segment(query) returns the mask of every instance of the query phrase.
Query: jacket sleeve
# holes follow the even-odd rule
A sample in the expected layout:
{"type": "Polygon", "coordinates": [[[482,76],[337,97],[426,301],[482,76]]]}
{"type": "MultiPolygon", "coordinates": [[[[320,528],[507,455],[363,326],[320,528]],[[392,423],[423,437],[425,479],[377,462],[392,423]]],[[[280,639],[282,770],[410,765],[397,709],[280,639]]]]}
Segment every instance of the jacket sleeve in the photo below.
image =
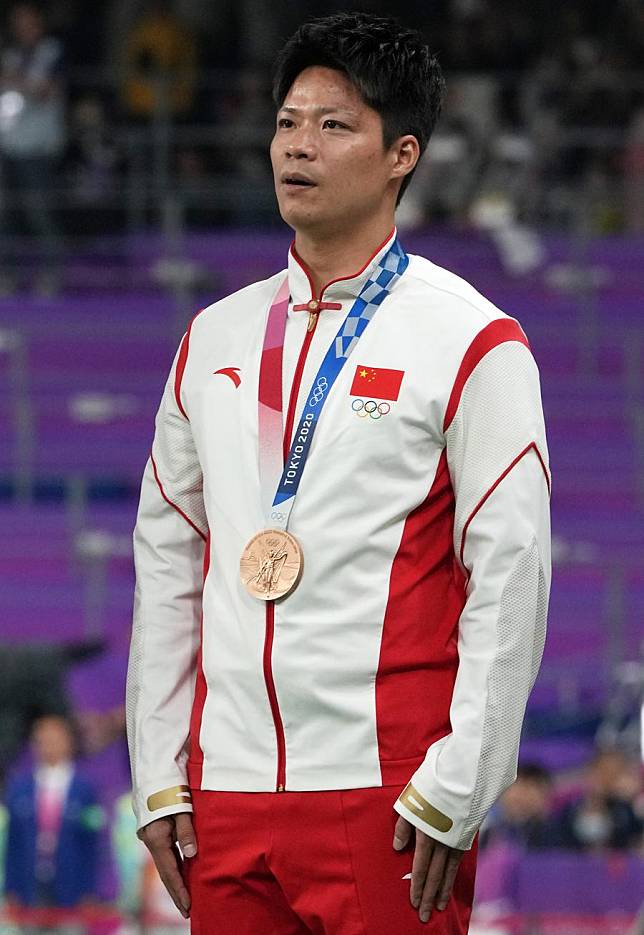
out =
{"type": "Polygon", "coordinates": [[[549,467],[537,368],[526,342],[507,339],[483,353],[469,373],[462,374],[460,396],[444,428],[449,468],[455,495],[454,550],[466,580],[466,602],[459,621],[458,643],[459,663],[450,710],[451,732],[430,746],[425,759],[394,806],[397,812],[428,835],[454,848],[469,849],[485,816],[498,797],[516,778],[519,742],[527,701],[538,672],[544,648],[550,579],[549,467]]]}
{"type": "Polygon", "coordinates": [[[190,719],[200,638],[204,551],[208,531],[202,492],[202,472],[189,420],[181,398],[181,380],[187,356],[189,334],[188,330],[175,357],[156,418],[152,450],[143,475],[137,519],[133,537],[136,582],[134,598],[133,627],[126,688],[126,716],[133,786],[133,806],[139,828],[165,815],[193,810],[186,775],[190,719]]]}

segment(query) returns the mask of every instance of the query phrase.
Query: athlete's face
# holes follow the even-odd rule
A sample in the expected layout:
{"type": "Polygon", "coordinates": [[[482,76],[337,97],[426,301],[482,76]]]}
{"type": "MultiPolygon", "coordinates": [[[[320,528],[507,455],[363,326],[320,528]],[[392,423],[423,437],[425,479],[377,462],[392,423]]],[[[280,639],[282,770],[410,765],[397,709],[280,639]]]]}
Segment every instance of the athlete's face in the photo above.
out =
{"type": "Polygon", "coordinates": [[[318,66],[302,70],[292,85],[278,113],[276,131],[270,148],[277,198],[282,218],[295,230],[332,234],[358,225],[378,216],[386,206],[393,212],[400,178],[410,170],[400,163],[400,140],[387,150],[384,146],[381,116],[364,102],[359,92],[343,72],[318,66]]]}

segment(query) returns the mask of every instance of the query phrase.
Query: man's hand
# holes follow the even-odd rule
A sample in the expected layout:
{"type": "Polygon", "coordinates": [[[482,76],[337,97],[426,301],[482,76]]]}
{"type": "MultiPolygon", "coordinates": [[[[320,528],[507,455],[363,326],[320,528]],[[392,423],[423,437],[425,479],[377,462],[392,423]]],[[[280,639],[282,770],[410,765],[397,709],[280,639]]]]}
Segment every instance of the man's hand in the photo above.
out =
{"type": "Polygon", "coordinates": [[[184,857],[189,859],[197,854],[197,844],[190,813],[180,813],[155,820],[138,831],[138,836],[147,846],[152,856],[161,880],[184,918],[190,918],[190,897],[184,882],[182,871],[182,859],[177,848],[178,844],[184,857]]]}
{"type": "Polygon", "coordinates": [[[412,906],[419,911],[420,922],[427,922],[434,907],[441,911],[446,908],[459,866],[465,851],[450,847],[439,842],[423,833],[400,815],[395,827],[393,847],[397,850],[403,850],[409,843],[413,832],[415,832],[415,850],[412,868],[410,898],[412,906]]]}

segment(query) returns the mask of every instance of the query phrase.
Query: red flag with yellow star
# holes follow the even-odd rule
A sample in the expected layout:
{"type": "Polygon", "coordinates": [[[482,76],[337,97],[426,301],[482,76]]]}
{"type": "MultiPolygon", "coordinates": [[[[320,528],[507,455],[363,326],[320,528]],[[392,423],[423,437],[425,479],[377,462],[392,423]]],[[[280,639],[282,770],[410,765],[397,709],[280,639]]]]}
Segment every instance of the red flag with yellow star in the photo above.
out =
{"type": "Polygon", "coordinates": [[[385,368],[376,368],[358,364],[350,391],[350,395],[390,400],[395,401],[398,397],[404,371],[385,368]]]}

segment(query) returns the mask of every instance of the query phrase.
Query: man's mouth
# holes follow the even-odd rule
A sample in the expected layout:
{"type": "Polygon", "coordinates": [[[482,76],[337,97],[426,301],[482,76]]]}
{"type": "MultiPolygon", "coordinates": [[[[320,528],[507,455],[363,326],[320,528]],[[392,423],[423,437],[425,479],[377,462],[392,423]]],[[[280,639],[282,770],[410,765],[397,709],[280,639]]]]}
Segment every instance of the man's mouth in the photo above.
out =
{"type": "Polygon", "coordinates": [[[310,187],[315,187],[316,183],[315,183],[310,180],[300,176],[286,176],[282,178],[282,183],[289,186],[310,187]]]}

